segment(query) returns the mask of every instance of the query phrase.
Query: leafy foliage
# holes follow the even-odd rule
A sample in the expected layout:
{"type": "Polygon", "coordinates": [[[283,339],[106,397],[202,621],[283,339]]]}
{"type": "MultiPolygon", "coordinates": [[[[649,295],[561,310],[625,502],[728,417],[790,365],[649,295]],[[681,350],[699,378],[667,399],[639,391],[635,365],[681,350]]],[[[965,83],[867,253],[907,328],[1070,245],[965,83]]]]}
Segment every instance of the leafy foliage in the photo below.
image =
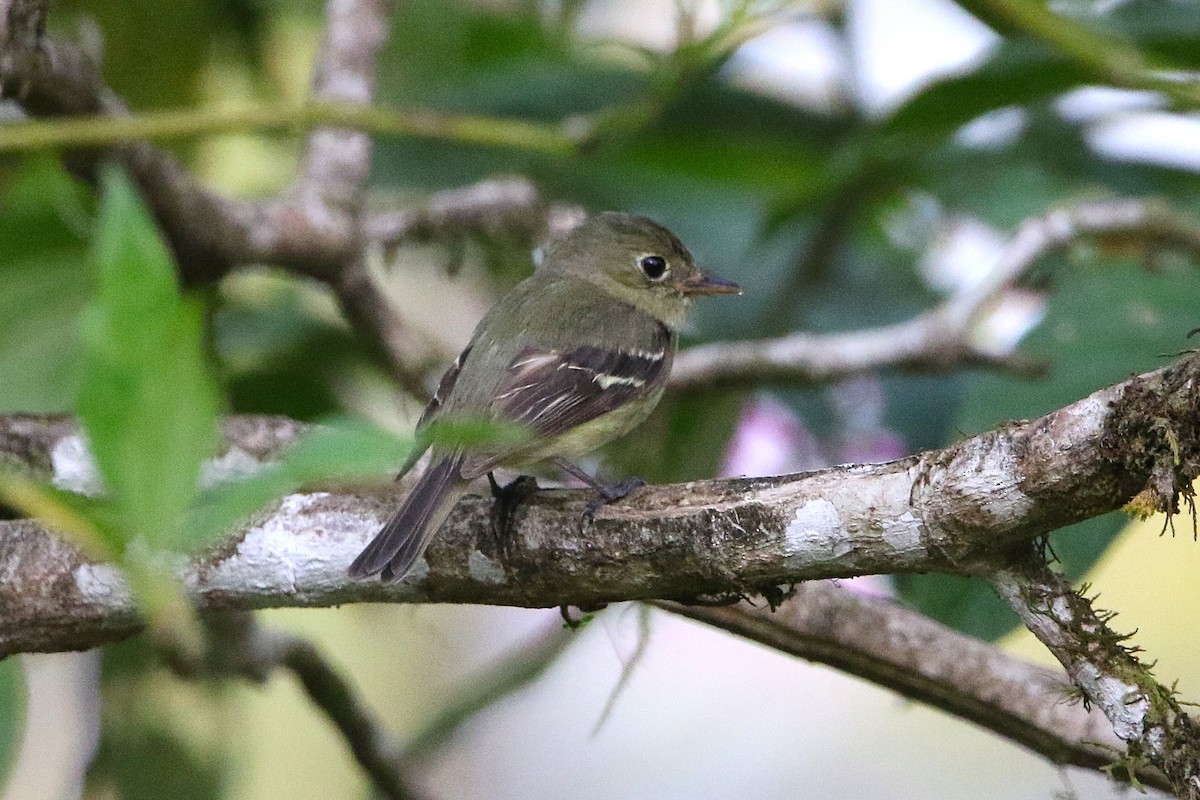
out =
{"type": "MultiPolygon", "coordinates": [[[[839,86],[840,100],[823,109],[778,100],[732,83],[727,55],[745,31],[732,23],[665,53],[575,37],[578,2],[512,4],[408,0],[397,9],[394,35],[380,69],[380,102],[548,121],[591,133],[591,147],[572,159],[411,139],[376,142],[373,189],[391,198],[410,198],[500,173],[529,174],[553,200],[648,213],[677,230],[705,266],[746,286],[744,298],[703,304],[684,342],[858,328],[905,319],[939,301],[916,267],[940,222],[967,216],[1007,232],[1027,217],[1082,197],[1149,194],[1200,211],[1200,177],[1195,172],[1104,157],[1091,144],[1089,123],[1061,113],[1059,97],[1104,78],[1072,55],[988,17],[1004,38],[969,69],[931,82],[878,120],[853,109],[854,86],[839,86]],[[965,126],[1000,113],[1018,120],[1011,133],[981,146],[962,134],[965,126]],[[920,229],[917,242],[895,235],[898,218],[920,229]]],[[[377,350],[351,333],[320,289],[296,278],[277,277],[270,289],[230,281],[208,293],[184,297],[156,227],[125,178],[106,172],[98,213],[92,191],[51,160],[29,158],[0,168],[0,411],[68,411],[76,397],[108,494],[88,501],[31,485],[5,484],[6,498],[54,519],[86,545],[149,575],[129,553],[135,540],[153,551],[197,548],[279,495],[329,479],[374,477],[396,468],[409,444],[339,417],[302,439],[276,463],[243,481],[200,488],[203,459],[213,455],[223,388],[230,409],[318,420],[345,413],[347,375],[377,360],[377,350]],[[213,355],[223,387],[211,376],[213,355]]],[[[1048,296],[1045,319],[1022,346],[1052,368],[1038,381],[991,373],[881,376],[884,424],[912,450],[940,445],[1011,418],[1035,416],[1134,372],[1154,368],[1195,328],[1200,279],[1195,267],[1109,242],[1046,261],[1028,285],[1048,296]]],[[[137,109],[188,104],[213,92],[213,65],[239,73],[249,93],[278,94],[286,26],[317,26],[319,3],[276,6],[237,0],[172,0],[164,6],[112,1],[65,4],[51,19],[65,29],[89,14],[104,33],[106,78],[137,109]]],[[[607,453],[615,468],[658,480],[683,480],[719,471],[744,392],[669,397],[636,437],[607,453]]],[[[222,766],[199,757],[155,719],[108,727],[93,780],[125,796],[220,796],[222,766]],[[176,760],[184,766],[167,775],[154,770],[176,760]]],[[[1087,20],[1097,39],[1135,47],[1150,62],[1181,69],[1200,67],[1200,18],[1177,3],[1135,0],[1087,20]]],[[[974,581],[905,575],[896,581],[902,598],[961,630],[992,638],[1009,630],[1013,619],[987,589],[974,581]]],[[[780,384],[774,390],[831,452],[848,427],[833,392],[780,384]]],[[[1082,575],[1102,554],[1124,521],[1114,515],[1056,533],[1052,544],[1070,575],[1082,575]]],[[[504,288],[531,269],[526,254],[494,237],[465,274],[504,288]]],[[[15,725],[21,703],[12,661],[0,665],[0,725],[15,725]]],[[[106,679],[149,671],[145,655],[105,661],[106,679]]],[[[833,14],[827,27],[840,46],[849,47],[843,18],[833,14]]],[[[16,732],[0,726],[0,764],[16,732]]],[[[986,18],[989,4],[962,0],[961,6],[986,18]]],[[[743,14],[753,2],[722,5],[743,14]]]]}
{"type": "Polygon", "coordinates": [[[0,791],[4,788],[21,739],[21,734],[25,721],[25,702],[24,679],[21,662],[14,658],[9,658],[0,662],[0,791]]]}
{"type": "Polygon", "coordinates": [[[153,546],[170,545],[178,535],[178,524],[195,494],[202,461],[215,450],[219,401],[203,355],[200,308],[181,299],[172,261],[136,190],[120,172],[109,171],[104,176],[94,255],[99,276],[99,294],[84,316],[84,379],[77,408],[109,496],[120,515],[127,539],[143,538],[153,546]]]}
{"type": "Polygon", "coordinates": [[[83,187],[73,182],[55,161],[33,157],[0,174],[0,278],[3,283],[0,302],[0,411],[67,411],[80,383],[81,362],[76,321],[94,286],[93,274],[84,267],[91,222],[90,197],[83,187]]]}

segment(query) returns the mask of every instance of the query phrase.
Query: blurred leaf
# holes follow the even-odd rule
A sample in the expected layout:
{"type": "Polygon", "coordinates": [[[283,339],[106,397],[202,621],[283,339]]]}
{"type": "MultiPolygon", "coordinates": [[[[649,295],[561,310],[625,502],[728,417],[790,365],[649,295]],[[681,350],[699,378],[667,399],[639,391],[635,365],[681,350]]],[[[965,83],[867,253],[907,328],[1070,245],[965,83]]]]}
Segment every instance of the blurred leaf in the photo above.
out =
{"type": "Polygon", "coordinates": [[[185,530],[189,542],[206,544],[244,518],[259,510],[272,501],[312,483],[370,478],[394,474],[410,446],[410,442],[397,439],[366,423],[345,419],[329,421],[307,434],[282,454],[278,462],[267,466],[250,477],[224,483],[202,493],[189,515],[185,530]]]}
{"type": "Polygon", "coordinates": [[[0,500],[30,517],[36,517],[52,530],[68,537],[90,557],[97,559],[111,559],[119,556],[121,550],[120,527],[112,508],[106,503],[61,490],[51,485],[35,483],[15,475],[0,473],[0,500]]]}
{"type": "Polygon", "coordinates": [[[171,547],[184,511],[194,497],[203,459],[212,453],[216,440],[217,396],[203,356],[200,308],[181,299],[172,262],[135,189],[121,172],[109,171],[104,175],[94,259],[99,272],[100,292],[85,316],[84,337],[86,352],[84,381],[77,408],[113,504],[125,524],[127,537],[140,537],[157,546],[171,547]]]}
{"type": "Polygon", "coordinates": [[[76,31],[80,26],[92,26],[102,32],[104,76],[108,84],[135,109],[178,107],[193,104],[198,98],[202,70],[210,63],[214,47],[229,40],[229,34],[254,22],[247,14],[248,5],[227,0],[160,0],[150,4],[133,0],[107,0],[103,2],[86,2],[82,0],[61,0],[50,17],[51,24],[76,31]]]}
{"type": "Polygon", "coordinates": [[[986,640],[996,640],[1021,623],[1015,613],[998,597],[987,583],[980,579],[938,574],[901,574],[894,577],[897,593],[901,599],[923,613],[958,631],[986,640]]]}
{"type": "Polygon", "coordinates": [[[178,733],[156,723],[132,720],[120,724],[119,729],[107,726],[101,737],[100,746],[89,770],[88,783],[92,788],[112,787],[115,796],[125,800],[159,800],[166,797],[175,800],[219,800],[225,796],[223,771],[220,764],[205,758],[188,746],[178,733]]]}
{"type": "Polygon", "coordinates": [[[1191,12],[1195,9],[1183,9],[1180,4],[1158,0],[1130,0],[1117,5],[1105,19],[1110,21],[1113,27],[1138,43],[1144,51],[1177,68],[1200,68],[1200,15],[1191,12]]]}
{"type": "Polygon", "coordinates": [[[22,661],[14,657],[9,657],[0,661],[0,793],[4,792],[22,737],[26,712],[26,693],[22,661]]]}
{"type": "Polygon", "coordinates": [[[968,434],[988,429],[1005,420],[1037,417],[1136,373],[1167,365],[1179,351],[1188,346],[1187,332],[1196,326],[1200,313],[1200,272],[1192,264],[1162,263],[1155,274],[1087,247],[1077,257],[1078,263],[1066,266],[1061,258],[1052,260],[1040,271],[1052,284],[1044,322],[1027,337],[1022,351],[1053,366],[1049,375],[1042,380],[1021,380],[1004,374],[971,374],[966,380],[967,400],[958,419],[958,428],[968,434]]]}
{"type": "Polygon", "coordinates": [[[68,410],[78,389],[81,372],[77,320],[94,287],[94,279],[86,265],[87,233],[92,221],[87,192],[67,175],[57,160],[31,158],[20,161],[0,199],[0,282],[5,288],[0,294],[0,413],[15,411],[59,412],[68,410]]]}
{"type": "MultiPolygon", "coordinates": [[[[957,630],[985,640],[996,640],[1020,625],[1020,620],[1008,605],[1000,599],[985,581],[938,574],[911,575],[895,575],[895,584],[900,597],[922,612],[957,630]]],[[[1051,538],[1053,552],[1057,555],[1063,572],[1077,582],[1100,557],[1128,523],[1128,518],[1118,512],[1081,522],[1055,532],[1051,538]]]]}
{"type": "Polygon", "coordinates": [[[525,426],[487,420],[448,419],[433,421],[424,432],[424,439],[428,440],[431,444],[452,447],[460,445],[470,448],[476,448],[489,445],[508,445],[517,444],[527,440],[532,433],[525,426]]]}
{"type": "Polygon", "coordinates": [[[932,83],[896,109],[880,126],[879,132],[883,137],[883,152],[893,155],[892,148],[914,144],[929,146],[987,112],[1008,106],[1028,104],[1093,81],[1089,73],[1045,45],[1028,41],[1005,41],[996,48],[991,56],[977,69],[932,83]]]}
{"type": "Polygon", "coordinates": [[[333,300],[300,280],[275,272],[244,274],[222,282],[221,303],[213,319],[214,336],[232,409],[236,413],[279,414],[307,422],[340,412],[338,386],[352,366],[364,363],[372,348],[324,309],[334,309],[333,300]]]}
{"type": "Polygon", "coordinates": [[[610,444],[606,449],[620,477],[638,476],[654,483],[686,481],[712,477],[719,474],[725,456],[727,443],[738,420],[738,411],[746,395],[741,390],[667,395],[645,423],[634,432],[610,444]]]}
{"type": "Polygon", "coordinates": [[[148,636],[135,636],[102,648],[100,674],[102,706],[100,742],[86,774],[84,797],[110,797],[131,800],[181,797],[193,800],[217,800],[226,796],[231,760],[228,756],[234,739],[227,717],[211,704],[220,701],[220,694],[184,689],[165,669],[160,653],[148,636]]]}

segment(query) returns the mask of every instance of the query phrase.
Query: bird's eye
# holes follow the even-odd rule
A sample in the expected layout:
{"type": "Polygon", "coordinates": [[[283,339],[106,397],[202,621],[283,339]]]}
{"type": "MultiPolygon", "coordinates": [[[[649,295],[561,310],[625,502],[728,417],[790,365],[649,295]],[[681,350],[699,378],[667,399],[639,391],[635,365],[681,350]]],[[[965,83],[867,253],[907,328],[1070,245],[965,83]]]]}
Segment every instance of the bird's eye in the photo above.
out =
{"type": "Polygon", "coordinates": [[[662,256],[656,255],[648,255],[640,257],[637,264],[644,274],[651,280],[657,281],[662,279],[667,273],[667,262],[662,256]]]}

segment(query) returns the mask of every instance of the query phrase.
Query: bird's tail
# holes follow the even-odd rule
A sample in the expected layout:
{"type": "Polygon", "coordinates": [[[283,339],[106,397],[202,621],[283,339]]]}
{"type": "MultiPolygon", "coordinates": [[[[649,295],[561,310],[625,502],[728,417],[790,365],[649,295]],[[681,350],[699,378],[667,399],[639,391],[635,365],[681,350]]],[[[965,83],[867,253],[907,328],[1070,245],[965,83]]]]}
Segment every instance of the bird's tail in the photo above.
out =
{"type": "Polygon", "coordinates": [[[461,475],[462,455],[454,454],[443,458],[429,467],[395,513],[351,565],[348,572],[351,578],[357,579],[379,574],[384,582],[394,582],[403,577],[422,554],[468,485],[461,475]]]}

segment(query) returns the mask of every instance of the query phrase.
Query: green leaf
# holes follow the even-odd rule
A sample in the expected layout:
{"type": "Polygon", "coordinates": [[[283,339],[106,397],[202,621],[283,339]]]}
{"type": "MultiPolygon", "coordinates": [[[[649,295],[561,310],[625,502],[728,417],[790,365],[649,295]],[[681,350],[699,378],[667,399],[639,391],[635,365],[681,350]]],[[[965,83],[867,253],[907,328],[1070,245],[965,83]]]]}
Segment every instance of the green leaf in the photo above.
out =
{"type": "Polygon", "coordinates": [[[50,485],[29,480],[20,475],[0,471],[0,500],[27,516],[39,519],[50,529],[70,539],[92,559],[109,559],[118,557],[121,549],[120,521],[109,503],[69,492],[50,485]]]}
{"type": "Polygon", "coordinates": [[[931,84],[896,109],[880,126],[879,133],[895,144],[922,141],[928,146],[989,111],[1013,105],[1024,105],[1088,83],[1092,76],[1085,70],[1045,45],[1028,41],[1006,41],[978,68],[968,73],[949,77],[931,84]]]}
{"type": "Polygon", "coordinates": [[[893,577],[900,598],[923,613],[958,631],[986,640],[996,640],[1020,624],[1018,617],[994,592],[986,582],[980,579],[938,574],[917,575],[904,574],[893,577]]]}
{"type": "MultiPolygon", "coordinates": [[[[218,800],[224,796],[227,766],[211,756],[207,756],[186,740],[184,735],[161,722],[134,719],[108,725],[103,732],[97,753],[89,770],[88,781],[92,787],[109,786],[113,791],[113,795],[124,800],[157,800],[168,797],[174,800],[218,800]]],[[[104,796],[104,792],[88,791],[88,795],[104,796]]]]}
{"type": "Polygon", "coordinates": [[[0,661],[0,794],[2,794],[9,777],[22,736],[24,726],[26,709],[26,695],[22,662],[16,658],[10,657],[0,661]]]}
{"type": "Polygon", "coordinates": [[[371,479],[393,474],[411,446],[411,441],[397,439],[368,424],[351,420],[335,420],[327,423],[307,434],[286,451],[277,463],[269,465],[250,477],[222,484],[203,492],[188,516],[185,535],[191,544],[206,544],[225,532],[236,523],[276,499],[310,484],[325,481],[371,479]]]}
{"type": "MultiPolygon", "coordinates": [[[[899,596],[924,613],[957,630],[985,640],[996,640],[1020,625],[1018,617],[1006,603],[1000,599],[986,582],[980,579],[934,574],[921,575],[897,575],[894,580],[899,596]]],[[[1061,529],[1051,535],[1051,546],[1064,573],[1076,581],[1083,576],[1108,548],[1128,522],[1128,518],[1119,513],[1113,513],[1061,529]]]]}
{"type": "Polygon", "coordinates": [[[120,171],[105,171],[94,254],[100,289],[84,318],[85,364],[78,411],[112,502],[125,525],[127,538],[142,537],[159,548],[172,546],[184,512],[196,494],[202,461],[212,453],[216,442],[218,397],[203,356],[201,308],[180,297],[173,263],[134,187],[120,171]]]}
{"type": "Polygon", "coordinates": [[[79,334],[77,320],[95,285],[86,266],[87,231],[92,221],[84,190],[70,178],[56,161],[45,159],[23,159],[0,197],[0,300],[0,413],[17,411],[58,412],[68,411],[80,383],[79,334]]]}

